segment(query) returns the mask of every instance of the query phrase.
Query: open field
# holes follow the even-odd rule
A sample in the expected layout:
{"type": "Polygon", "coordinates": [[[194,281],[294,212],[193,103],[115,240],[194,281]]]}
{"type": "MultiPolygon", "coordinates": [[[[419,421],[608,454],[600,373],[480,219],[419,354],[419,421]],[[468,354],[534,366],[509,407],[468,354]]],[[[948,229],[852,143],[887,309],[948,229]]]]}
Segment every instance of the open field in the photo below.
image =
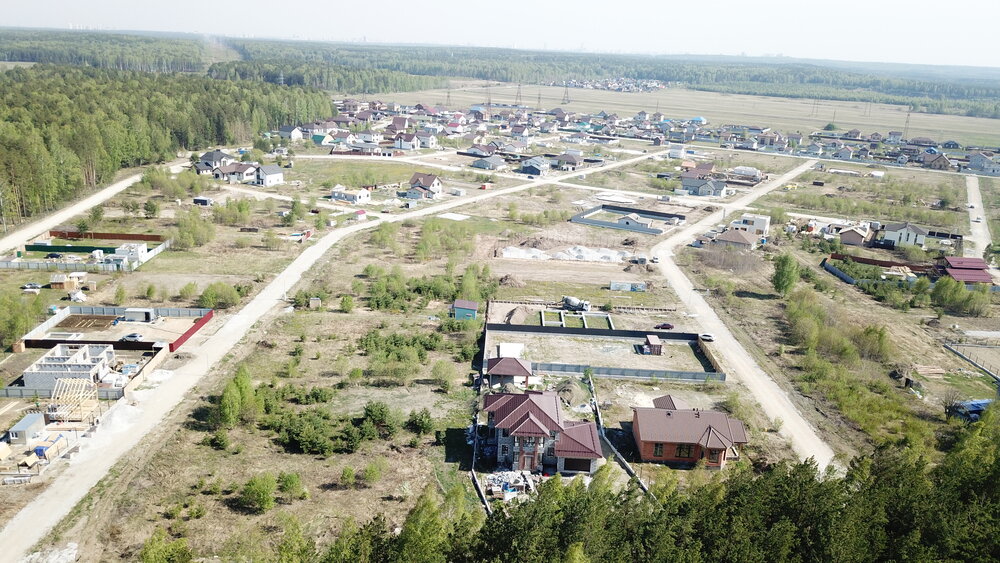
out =
{"type": "MultiPolygon", "coordinates": [[[[883,223],[909,221],[965,234],[969,232],[968,216],[965,209],[967,199],[964,178],[953,174],[942,174],[910,169],[888,169],[884,178],[862,177],[830,173],[826,171],[812,171],[800,176],[797,189],[776,191],[757,201],[761,207],[782,207],[789,211],[813,212],[856,220],[877,220],[883,223]],[[825,186],[813,186],[814,181],[824,182],[825,186]]],[[[871,172],[870,168],[828,162],[825,169],[853,170],[863,174],[871,172]]]]}
{"type": "MultiPolygon", "coordinates": [[[[622,93],[602,90],[570,89],[571,102],[563,106],[567,111],[596,112],[603,110],[630,117],[639,111],[659,111],[672,118],[686,119],[698,116],[706,117],[713,124],[743,123],[768,126],[783,131],[809,133],[833,122],[843,129],[857,128],[864,132],[897,130],[902,131],[906,120],[907,107],[857,102],[783,98],[727,94],[672,88],[648,93],[622,93]]],[[[963,144],[1000,145],[996,119],[914,113],[910,117],[909,133],[913,136],[924,136],[941,140],[954,139],[963,144]]],[[[563,95],[563,87],[524,85],[522,89],[526,104],[535,105],[540,91],[543,108],[550,109],[559,106],[563,95]]],[[[381,97],[401,103],[444,103],[446,90],[424,91],[387,94],[381,97]]],[[[452,105],[456,107],[486,102],[485,87],[473,87],[451,90],[452,105]]],[[[517,89],[517,84],[493,83],[489,88],[494,103],[513,103],[517,89]]]]}

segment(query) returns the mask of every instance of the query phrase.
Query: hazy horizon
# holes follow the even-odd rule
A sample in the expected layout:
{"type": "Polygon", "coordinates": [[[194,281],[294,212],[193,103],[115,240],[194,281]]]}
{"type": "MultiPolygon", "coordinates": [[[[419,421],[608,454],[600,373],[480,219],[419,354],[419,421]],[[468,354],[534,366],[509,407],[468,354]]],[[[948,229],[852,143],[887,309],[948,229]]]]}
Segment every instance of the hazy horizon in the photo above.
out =
{"type": "Polygon", "coordinates": [[[276,9],[273,3],[256,0],[219,0],[211,4],[211,13],[204,13],[205,3],[179,0],[168,6],[141,6],[127,0],[96,0],[86,3],[57,0],[44,6],[15,4],[6,8],[3,26],[86,30],[165,32],[266,39],[363,43],[490,47],[569,52],[656,55],[779,57],[865,63],[889,63],[1000,68],[990,43],[993,16],[1000,16],[1000,5],[980,0],[963,3],[963,14],[979,14],[983,17],[958,20],[951,26],[942,26],[940,18],[926,18],[926,10],[855,0],[842,0],[836,10],[804,9],[799,1],[773,0],[765,6],[731,0],[709,0],[675,10],[666,9],[662,3],[626,0],[609,9],[606,3],[584,0],[571,5],[542,5],[521,0],[508,0],[507,8],[479,10],[456,0],[417,4],[393,0],[349,10],[316,0],[298,0],[292,8],[276,9]]]}

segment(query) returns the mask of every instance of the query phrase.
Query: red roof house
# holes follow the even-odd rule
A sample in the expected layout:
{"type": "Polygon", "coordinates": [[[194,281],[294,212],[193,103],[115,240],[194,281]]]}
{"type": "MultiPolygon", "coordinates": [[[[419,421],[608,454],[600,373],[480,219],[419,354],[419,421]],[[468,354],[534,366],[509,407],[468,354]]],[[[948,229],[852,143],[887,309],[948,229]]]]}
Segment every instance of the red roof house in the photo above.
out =
{"type": "Polygon", "coordinates": [[[483,409],[489,416],[490,442],[496,441],[498,466],[511,468],[515,470],[540,471],[546,466],[554,466],[557,473],[591,472],[596,469],[596,460],[601,459],[603,455],[596,426],[593,422],[579,421],[563,421],[557,395],[553,392],[527,391],[523,393],[502,393],[486,395],[483,409]]]}

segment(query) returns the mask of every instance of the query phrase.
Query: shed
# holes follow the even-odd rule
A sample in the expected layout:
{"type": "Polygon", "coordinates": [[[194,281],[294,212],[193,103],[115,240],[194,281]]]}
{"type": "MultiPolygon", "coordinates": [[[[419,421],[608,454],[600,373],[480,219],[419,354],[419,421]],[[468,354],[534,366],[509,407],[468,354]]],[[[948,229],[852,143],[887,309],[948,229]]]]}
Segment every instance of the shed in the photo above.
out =
{"type": "Polygon", "coordinates": [[[151,322],[157,319],[157,315],[154,308],[126,308],[124,314],[124,320],[135,322],[151,322]]]}
{"type": "Polygon", "coordinates": [[[74,290],[78,289],[77,280],[71,278],[67,275],[62,273],[57,273],[50,276],[49,288],[53,289],[74,290]]]}
{"type": "Polygon", "coordinates": [[[451,316],[456,319],[462,320],[469,319],[477,319],[478,304],[479,303],[460,299],[455,301],[451,307],[451,316]]]}
{"type": "Polygon", "coordinates": [[[35,440],[44,430],[45,426],[45,418],[43,413],[30,413],[26,415],[9,430],[9,436],[11,444],[26,445],[31,441],[35,440]]]}
{"type": "Polygon", "coordinates": [[[662,355],[662,343],[657,335],[647,335],[643,349],[645,354],[658,355],[662,355]]]}

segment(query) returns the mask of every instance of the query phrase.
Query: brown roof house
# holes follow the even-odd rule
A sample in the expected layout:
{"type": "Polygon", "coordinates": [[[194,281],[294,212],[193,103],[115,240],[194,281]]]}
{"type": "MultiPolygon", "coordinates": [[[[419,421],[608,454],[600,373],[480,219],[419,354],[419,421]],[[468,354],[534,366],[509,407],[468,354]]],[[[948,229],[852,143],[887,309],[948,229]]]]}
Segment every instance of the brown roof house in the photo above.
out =
{"type": "Polygon", "coordinates": [[[596,426],[593,422],[562,420],[557,394],[549,391],[527,391],[523,394],[507,393],[492,394],[485,397],[484,410],[489,416],[490,443],[495,440],[497,447],[497,463],[499,467],[509,467],[514,470],[541,471],[546,470],[558,473],[591,473],[597,468],[597,460],[604,458],[596,426]]]}
{"type": "Polygon", "coordinates": [[[747,433],[743,423],[722,412],[693,409],[683,400],[667,395],[654,400],[654,408],[633,407],[633,434],[642,462],[659,462],[679,466],[691,466],[704,458],[706,467],[716,469],[724,467],[726,461],[738,458],[737,446],[748,443],[747,433]]]}
{"type": "Polygon", "coordinates": [[[519,358],[509,357],[488,358],[486,374],[491,387],[509,383],[522,387],[527,387],[541,383],[540,377],[534,375],[531,362],[519,358]]]}
{"type": "Polygon", "coordinates": [[[743,230],[730,229],[716,237],[714,243],[735,248],[742,250],[753,250],[758,243],[759,238],[743,230]]]}

